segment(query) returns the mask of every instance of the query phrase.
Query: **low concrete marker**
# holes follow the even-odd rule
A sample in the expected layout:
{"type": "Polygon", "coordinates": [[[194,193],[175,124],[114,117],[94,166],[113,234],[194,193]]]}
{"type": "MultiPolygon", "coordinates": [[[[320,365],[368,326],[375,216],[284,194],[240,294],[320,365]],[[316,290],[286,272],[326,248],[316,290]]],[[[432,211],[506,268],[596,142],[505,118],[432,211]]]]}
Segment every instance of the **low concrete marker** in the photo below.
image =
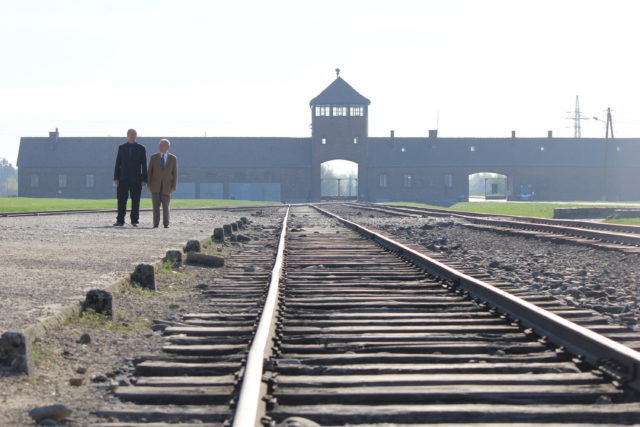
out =
{"type": "Polygon", "coordinates": [[[239,221],[236,221],[237,227],[239,229],[243,229],[244,227],[244,225],[242,221],[241,220],[237,220],[239,221]]]}
{"type": "Polygon", "coordinates": [[[189,240],[184,248],[184,253],[191,252],[200,252],[201,250],[201,245],[199,240],[189,240]]]}
{"type": "Polygon", "coordinates": [[[94,289],[89,291],[86,295],[85,301],[82,304],[81,311],[81,315],[88,310],[92,310],[97,313],[106,315],[111,317],[115,314],[113,295],[106,290],[94,289]]]}
{"type": "Polygon", "coordinates": [[[33,357],[33,352],[31,346],[31,340],[27,338],[24,334],[17,332],[4,332],[0,338],[0,365],[9,367],[19,372],[23,372],[29,375],[33,375],[35,367],[33,357]]]}
{"type": "Polygon", "coordinates": [[[224,235],[226,236],[230,236],[232,233],[232,228],[230,224],[225,224],[224,226],[223,224],[224,235]]]}
{"type": "Polygon", "coordinates": [[[212,237],[213,241],[217,243],[221,243],[224,242],[224,232],[223,228],[214,228],[214,231],[212,237]]]}
{"type": "Polygon", "coordinates": [[[172,266],[175,267],[180,267],[182,264],[182,251],[178,250],[168,250],[165,255],[163,262],[167,262],[167,261],[171,262],[172,266]]]}
{"type": "Polygon", "coordinates": [[[220,267],[224,266],[224,258],[219,256],[209,255],[201,253],[193,252],[189,252],[187,255],[186,263],[190,265],[196,265],[210,267],[220,267]]]}
{"type": "Polygon", "coordinates": [[[230,224],[231,226],[231,228],[233,232],[237,232],[238,230],[238,224],[235,222],[234,222],[230,224]]]}
{"type": "Polygon", "coordinates": [[[155,279],[155,271],[153,265],[145,264],[138,264],[130,277],[131,283],[136,283],[143,288],[152,290],[156,290],[155,279]]]}

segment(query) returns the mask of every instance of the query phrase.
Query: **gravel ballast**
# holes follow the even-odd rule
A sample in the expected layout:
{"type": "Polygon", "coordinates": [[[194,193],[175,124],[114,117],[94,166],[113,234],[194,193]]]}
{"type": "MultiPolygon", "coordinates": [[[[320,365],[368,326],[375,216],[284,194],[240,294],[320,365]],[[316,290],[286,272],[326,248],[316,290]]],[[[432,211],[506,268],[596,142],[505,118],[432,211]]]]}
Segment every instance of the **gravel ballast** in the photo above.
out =
{"type": "Polygon", "coordinates": [[[215,227],[230,223],[257,211],[276,212],[275,208],[247,208],[247,210],[173,210],[170,228],[152,228],[151,212],[141,212],[140,226],[135,228],[128,224],[123,227],[114,227],[115,214],[109,213],[0,218],[1,275],[0,280],[0,334],[5,331],[18,331],[59,312],[64,308],[82,299],[89,290],[106,288],[131,273],[139,263],[153,263],[161,259],[167,250],[183,248],[189,239],[203,240],[211,236],[215,227]]]}

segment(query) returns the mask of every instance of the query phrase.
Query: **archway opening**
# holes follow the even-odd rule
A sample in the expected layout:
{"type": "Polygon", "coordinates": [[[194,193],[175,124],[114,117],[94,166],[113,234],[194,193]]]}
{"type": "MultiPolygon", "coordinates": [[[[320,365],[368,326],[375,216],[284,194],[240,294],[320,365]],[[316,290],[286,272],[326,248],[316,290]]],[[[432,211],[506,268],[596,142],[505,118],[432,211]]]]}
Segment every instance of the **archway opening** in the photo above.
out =
{"type": "Polygon", "coordinates": [[[321,184],[321,200],[357,200],[358,194],[358,163],[346,160],[338,159],[325,162],[321,164],[321,170],[320,174],[321,184]]]}
{"type": "Polygon", "coordinates": [[[469,175],[469,201],[506,201],[509,195],[508,180],[507,176],[498,173],[490,172],[480,172],[469,175]]]}

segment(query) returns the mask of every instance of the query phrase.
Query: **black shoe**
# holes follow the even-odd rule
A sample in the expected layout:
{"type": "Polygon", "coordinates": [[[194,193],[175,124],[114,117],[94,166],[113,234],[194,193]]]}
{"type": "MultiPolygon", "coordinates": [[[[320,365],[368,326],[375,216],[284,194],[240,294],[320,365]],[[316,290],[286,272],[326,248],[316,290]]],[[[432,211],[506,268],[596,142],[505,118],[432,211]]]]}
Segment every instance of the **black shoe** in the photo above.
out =
{"type": "Polygon", "coordinates": [[[132,226],[137,228],[138,227],[138,223],[132,223],[132,226]]]}
{"type": "Polygon", "coordinates": [[[163,226],[165,227],[163,228],[169,228],[169,225],[167,224],[163,226]]]}
{"type": "Polygon", "coordinates": [[[160,225],[157,224],[153,225],[153,228],[158,228],[159,226],[160,225]]]}
{"type": "Polygon", "coordinates": [[[124,226],[124,223],[122,222],[116,222],[112,225],[115,226],[124,226]]]}

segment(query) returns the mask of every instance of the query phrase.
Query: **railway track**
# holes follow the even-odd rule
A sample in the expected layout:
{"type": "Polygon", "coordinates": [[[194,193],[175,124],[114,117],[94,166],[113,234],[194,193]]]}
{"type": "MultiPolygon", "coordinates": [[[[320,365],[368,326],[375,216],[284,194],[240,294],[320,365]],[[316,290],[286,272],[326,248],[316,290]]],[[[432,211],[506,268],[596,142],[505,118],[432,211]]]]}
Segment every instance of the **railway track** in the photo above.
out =
{"type": "Polygon", "coordinates": [[[487,214],[414,207],[399,207],[357,203],[359,204],[347,204],[354,208],[374,211],[393,215],[450,217],[462,219],[475,228],[489,230],[513,230],[519,233],[544,238],[560,238],[570,242],[619,250],[632,253],[640,253],[640,227],[617,224],[600,223],[591,221],[569,220],[561,220],[542,218],[487,214]]]}
{"type": "Polygon", "coordinates": [[[231,273],[212,293],[217,303],[216,311],[185,316],[185,326],[165,329],[168,342],[164,355],[136,362],[137,385],[115,390],[118,397],[141,405],[101,413],[119,420],[115,425],[134,425],[139,422],[184,422],[196,420],[213,425],[230,424],[237,426],[275,425],[297,416],[322,425],[398,423],[415,424],[445,423],[455,425],[515,423],[589,425],[640,424],[640,352],[606,338],[597,331],[639,345],[637,335],[627,334],[587,310],[573,309],[506,284],[499,289],[425,256],[397,242],[309,206],[292,207],[288,228],[286,217],[271,277],[231,273]]]}

